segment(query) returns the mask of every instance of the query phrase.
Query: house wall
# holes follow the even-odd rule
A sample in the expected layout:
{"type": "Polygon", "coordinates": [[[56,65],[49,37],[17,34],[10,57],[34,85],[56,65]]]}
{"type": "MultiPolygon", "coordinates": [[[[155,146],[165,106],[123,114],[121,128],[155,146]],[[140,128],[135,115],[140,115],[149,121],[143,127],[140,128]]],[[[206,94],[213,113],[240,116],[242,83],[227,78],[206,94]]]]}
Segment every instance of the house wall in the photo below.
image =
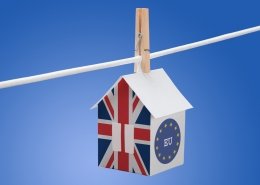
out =
{"type": "Polygon", "coordinates": [[[153,175],[164,171],[174,167],[182,165],[184,162],[184,154],[185,134],[185,111],[177,113],[171,115],[155,119],[152,115],[151,118],[151,138],[150,157],[151,161],[150,166],[150,175],[153,175]],[[175,157],[172,161],[167,164],[164,164],[160,162],[157,158],[155,151],[155,143],[156,135],[157,131],[161,124],[164,120],[169,119],[167,118],[171,118],[173,119],[178,123],[181,135],[179,149],[175,157]]]}
{"type": "Polygon", "coordinates": [[[98,155],[98,162],[99,166],[108,168],[137,173],[145,175],[149,175],[150,163],[150,129],[150,113],[129,86],[122,79],[98,104],[98,155]],[[133,145],[128,145],[131,141],[130,136],[132,136],[127,128],[131,128],[127,126],[133,126],[134,132],[134,138],[133,145]],[[129,153],[126,149],[130,148],[134,146],[134,153],[129,153]],[[120,150],[116,149],[114,144],[120,142],[120,150]],[[115,125],[121,126],[116,133],[114,129],[113,129],[115,125]],[[117,136],[119,137],[112,137],[117,136]]]}

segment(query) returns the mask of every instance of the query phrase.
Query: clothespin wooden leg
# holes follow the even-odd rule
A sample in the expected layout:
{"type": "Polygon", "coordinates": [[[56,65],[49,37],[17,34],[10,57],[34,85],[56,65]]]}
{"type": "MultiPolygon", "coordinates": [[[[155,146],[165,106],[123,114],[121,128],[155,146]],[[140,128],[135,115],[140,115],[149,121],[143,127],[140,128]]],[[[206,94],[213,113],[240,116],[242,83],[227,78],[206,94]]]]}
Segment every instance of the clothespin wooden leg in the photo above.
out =
{"type": "Polygon", "coordinates": [[[147,73],[151,72],[150,71],[150,50],[149,31],[149,9],[145,8],[137,8],[136,11],[136,18],[135,37],[135,56],[139,56],[138,55],[142,56],[141,66],[137,66],[139,65],[135,63],[134,70],[136,72],[138,72],[138,70],[142,70],[142,72],[147,73]],[[141,67],[141,69],[137,69],[140,67],[141,67]]]}

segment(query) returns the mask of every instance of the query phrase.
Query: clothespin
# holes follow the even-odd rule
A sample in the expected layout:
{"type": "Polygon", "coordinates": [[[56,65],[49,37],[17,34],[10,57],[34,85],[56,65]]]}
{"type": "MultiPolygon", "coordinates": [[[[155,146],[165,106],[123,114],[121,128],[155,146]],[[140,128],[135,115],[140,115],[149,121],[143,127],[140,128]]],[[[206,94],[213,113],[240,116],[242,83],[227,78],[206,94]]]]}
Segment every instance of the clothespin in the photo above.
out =
{"type": "Polygon", "coordinates": [[[150,50],[149,31],[149,9],[147,8],[137,8],[136,11],[136,19],[135,24],[136,22],[135,29],[135,56],[142,56],[142,60],[141,63],[135,63],[134,70],[135,72],[139,72],[141,71],[144,73],[149,73],[150,71],[150,50]]]}

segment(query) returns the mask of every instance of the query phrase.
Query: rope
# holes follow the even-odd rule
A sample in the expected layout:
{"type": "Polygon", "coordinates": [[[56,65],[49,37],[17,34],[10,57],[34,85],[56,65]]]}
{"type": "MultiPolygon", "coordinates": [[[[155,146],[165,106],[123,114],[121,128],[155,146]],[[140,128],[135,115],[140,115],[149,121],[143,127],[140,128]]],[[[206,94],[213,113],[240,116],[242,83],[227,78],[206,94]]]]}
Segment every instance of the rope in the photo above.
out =
{"type": "Polygon", "coordinates": [[[114,67],[133,63],[140,61],[141,61],[141,56],[138,56],[134,57],[123,59],[107,62],[80,67],[62,70],[43,74],[32,76],[26,77],[0,82],[0,89],[5,88],[33,83],[52,79],[68,76],[83,73],[102,69],[114,67]]]}
{"type": "Polygon", "coordinates": [[[160,51],[152,53],[151,52],[150,58],[152,59],[167,55],[172,54],[183,51],[188,50],[206,45],[212,44],[218,42],[219,42],[230,39],[248,34],[255,32],[260,31],[260,26],[255,26],[257,27],[254,27],[238,31],[226,34],[208,39],[192,43],[176,47],[160,51]]]}
{"type": "MultiPolygon", "coordinates": [[[[98,70],[113,67],[129,64],[141,62],[142,59],[140,55],[135,57],[127,58],[113,61],[96,64],[80,67],[62,70],[38,75],[21,78],[10,80],[0,82],[0,89],[5,88],[21,85],[38,82],[51,79],[63,77],[82,73],[98,70]]],[[[150,58],[152,59],[179,52],[211,44],[218,42],[248,34],[255,32],[260,31],[260,26],[255,26],[257,27],[254,27],[235,32],[230,33],[219,36],[204,40],[184,45],[164,50],[156,52],[150,54],[150,58]]]]}

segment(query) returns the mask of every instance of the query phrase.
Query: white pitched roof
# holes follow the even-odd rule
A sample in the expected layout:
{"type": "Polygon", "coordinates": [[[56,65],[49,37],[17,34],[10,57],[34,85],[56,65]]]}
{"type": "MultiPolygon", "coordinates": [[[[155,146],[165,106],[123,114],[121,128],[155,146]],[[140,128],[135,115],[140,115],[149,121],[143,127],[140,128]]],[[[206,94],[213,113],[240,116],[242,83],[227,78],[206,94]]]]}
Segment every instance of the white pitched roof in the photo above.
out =
{"type": "Polygon", "coordinates": [[[111,88],[92,108],[95,108],[97,105],[112,88],[118,83],[120,79],[124,78],[132,90],[134,91],[141,101],[155,118],[161,117],[192,108],[192,106],[185,98],[176,87],[163,69],[156,69],[158,70],[153,70],[149,73],[136,73],[122,76],[118,80],[111,88]]]}

